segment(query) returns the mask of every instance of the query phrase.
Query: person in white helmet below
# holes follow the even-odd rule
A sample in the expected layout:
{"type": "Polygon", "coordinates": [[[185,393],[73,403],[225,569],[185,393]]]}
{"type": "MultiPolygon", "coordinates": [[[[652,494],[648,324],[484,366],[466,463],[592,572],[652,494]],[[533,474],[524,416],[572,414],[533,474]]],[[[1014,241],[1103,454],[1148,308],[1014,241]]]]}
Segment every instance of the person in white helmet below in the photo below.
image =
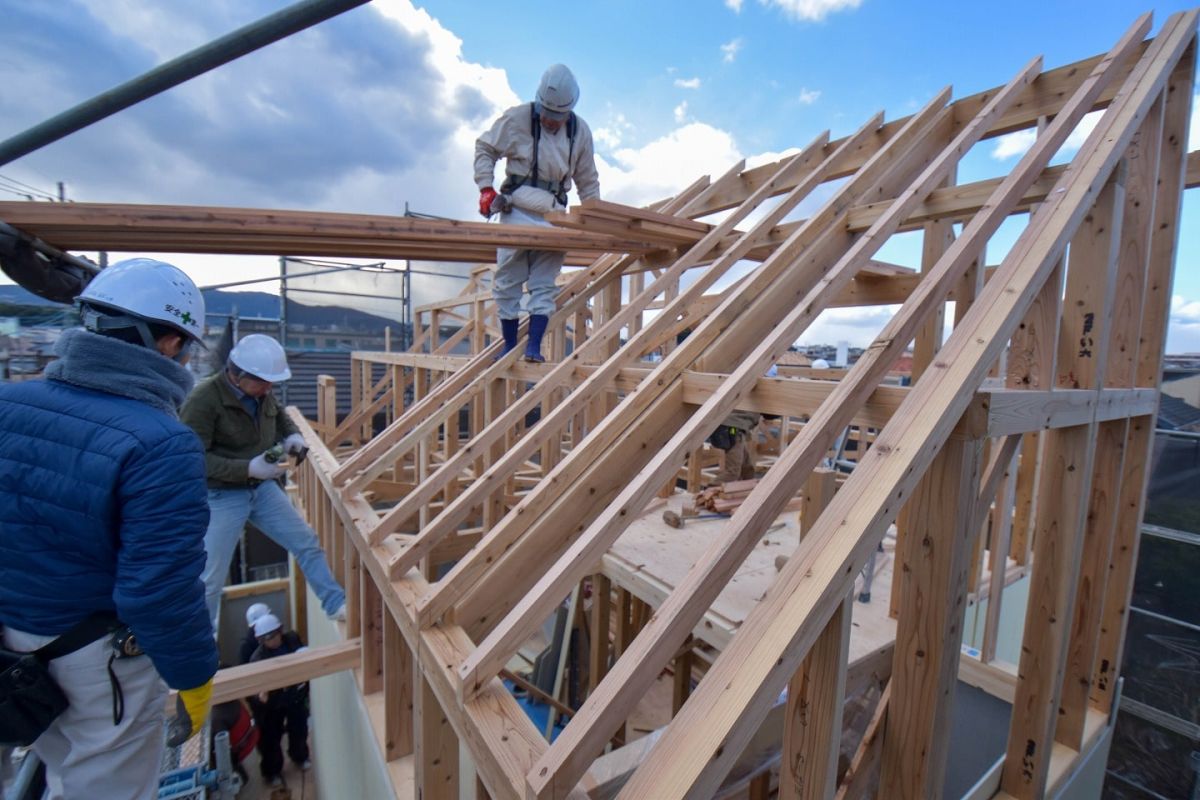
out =
{"type": "MultiPolygon", "coordinates": [[[[282,738],[286,731],[288,738],[287,756],[304,772],[312,767],[308,745],[309,685],[305,682],[273,690],[261,692],[251,703],[261,735],[258,745],[261,773],[266,783],[272,788],[284,785],[281,775],[284,765],[282,738]]],[[[284,631],[281,621],[273,614],[269,613],[258,618],[253,625],[259,644],[249,660],[253,663],[307,650],[297,632],[290,630],[284,631]]]]}
{"type": "Polygon", "coordinates": [[[233,553],[248,521],[294,556],[328,617],[345,619],[345,593],[332,574],[313,530],[305,523],[279,483],[289,468],[288,455],[303,455],[307,450],[303,437],[272,395],[273,384],[291,379],[284,349],[272,337],[253,333],[240,340],[231,351],[226,367],[199,384],[184,405],[180,418],[196,432],[205,453],[210,520],[204,541],[207,558],[203,574],[208,609],[214,630],[218,627],[221,592],[229,573],[233,553]]]}
{"type": "MultiPolygon", "coordinates": [[[[592,134],[586,122],[573,112],[581,91],[569,68],[555,63],[542,76],[534,102],[508,108],[476,142],[474,167],[476,184],[480,191],[479,209],[484,218],[498,212],[500,224],[548,225],[543,216],[546,212],[566,210],[567,196],[573,180],[581,200],[599,197],[600,191],[592,134]],[[498,193],[493,187],[496,162],[504,158],[506,178],[498,193]]],[[[555,311],[556,281],[566,256],[563,252],[498,248],[492,293],[498,309],[506,354],[517,346],[522,284],[528,288],[529,326],[525,360],[543,363],[541,345],[550,315],[555,311]]]]}
{"type": "Polygon", "coordinates": [[[48,798],[144,798],[157,796],[168,685],[179,691],[169,743],[178,745],[198,731],[207,715],[218,658],[200,579],[205,557],[203,539],[208,520],[203,452],[192,431],[178,420],[178,410],[194,383],[186,364],[204,329],[204,301],[195,284],[175,266],[151,259],[132,259],[102,270],[76,299],[84,327],[62,333],[43,380],[0,385],[0,626],[0,744],[29,744],[47,768],[48,798]],[[37,709],[59,690],[57,714],[37,709]],[[41,652],[14,665],[14,653],[41,652]],[[16,671],[35,681],[14,681],[16,671]]]}
{"type": "Polygon", "coordinates": [[[247,629],[239,648],[239,664],[247,664],[259,644],[254,628],[256,620],[267,614],[272,613],[270,608],[266,603],[257,602],[248,607],[245,614],[247,629]]]}

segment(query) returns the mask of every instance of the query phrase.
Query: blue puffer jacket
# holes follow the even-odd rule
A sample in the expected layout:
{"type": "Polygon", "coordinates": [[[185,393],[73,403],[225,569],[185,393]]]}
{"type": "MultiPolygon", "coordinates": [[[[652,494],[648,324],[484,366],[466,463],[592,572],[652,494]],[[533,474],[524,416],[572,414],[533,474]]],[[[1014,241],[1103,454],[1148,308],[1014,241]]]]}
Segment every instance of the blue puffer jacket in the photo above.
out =
{"type": "Polygon", "coordinates": [[[179,365],[151,350],[80,330],[66,332],[56,348],[60,359],[47,368],[47,380],[0,386],[0,624],[39,635],[59,635],[93,611],[113,610],[131,629],[165,681],[175,689],[190,689],[205,683],[216,671],[217,656],[200,576],[205,560],[203,540],[208,520],[203,452],[193,432],[177,419],[176,410],[192,384],[191,374],[179,365]]]}

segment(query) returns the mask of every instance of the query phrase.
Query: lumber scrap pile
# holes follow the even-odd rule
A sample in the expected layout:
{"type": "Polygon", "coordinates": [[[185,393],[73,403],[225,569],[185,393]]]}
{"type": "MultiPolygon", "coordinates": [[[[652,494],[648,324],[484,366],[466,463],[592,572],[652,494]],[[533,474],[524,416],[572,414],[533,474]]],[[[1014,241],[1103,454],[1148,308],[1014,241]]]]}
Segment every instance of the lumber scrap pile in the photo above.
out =
{"type": "MultiPolygon", "coordinates": [[[[728,482],[709,486],[696,493],[685,496],[678,511],[671,509],[664,510],[662,520],[672,527],[681,528],[688,518],[721,516],[728,517],[735,513],[752,494],[759,484],[759,479],[728,482]]],[[[784,511],[798,510],[801,506],[802,498],[796,496],[784,507],[784,511]]]]}
{"type": "Polygon", "coordinates": [[[644,239],[614,237],[611,233],[529,226],[499,225],[481,222],[306,211],[187,206],[86,203],[57,203],[0,202],[0,220],[63,250],[79,249],[117,251],[285,255],[435,260],[453,262],[494,262],[496,247],[559,250],[567,252],[569,264],[588,264],[605,252],[646,253],[656,246],[644,239]]]}
{"type": "Polygon", "coordinates": [[[724,514],[730,514],[740,506],[758,484],[758,479],[722,483],[708,487],[692,496],[691,502],[685,502],[685,508],[693,509],[698,513],[705,509],[715,513],[724,514]]]}

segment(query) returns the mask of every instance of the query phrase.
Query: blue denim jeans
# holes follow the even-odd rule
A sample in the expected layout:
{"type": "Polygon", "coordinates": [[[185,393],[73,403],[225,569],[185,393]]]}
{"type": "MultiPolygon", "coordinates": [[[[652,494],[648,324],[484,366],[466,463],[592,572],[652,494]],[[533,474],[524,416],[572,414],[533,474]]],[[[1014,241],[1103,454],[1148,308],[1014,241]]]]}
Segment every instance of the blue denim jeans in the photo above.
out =
{"type": "Polygon", "coordinates": [[[275,481],[265,481],[252,488],[210,489],[208,493],[210,520],[205,537],[206,563],[203,576],[206,592],[206,601],[215,632],[218,623],[221,592],[228,574],[234,550],[248,520],[274,541],[294,556],[327,615],[331,616],[345,603],[345,593],[333,576],[314,532],[304,521],[283,490],[275,481]]]}

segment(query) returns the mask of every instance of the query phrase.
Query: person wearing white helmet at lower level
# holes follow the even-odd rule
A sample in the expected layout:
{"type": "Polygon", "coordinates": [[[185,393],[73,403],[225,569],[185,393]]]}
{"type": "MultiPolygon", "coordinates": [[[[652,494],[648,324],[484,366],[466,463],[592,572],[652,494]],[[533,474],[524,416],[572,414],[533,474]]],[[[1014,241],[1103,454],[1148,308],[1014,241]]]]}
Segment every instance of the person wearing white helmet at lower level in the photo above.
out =
{"type": "Polygon", "coordinates": [[[163,728],[168,685],[179,690],[169,744],[180,744],[199,730],[207,714],[218,659],[200,577],[204,562],[203,536],[208,522],[203,453],[193,433],[177,417],[194,379],[185,366],[204,329],[204,302],[195,284],[175,266],[151,259],[131,259],[102,270],[76,299],[85,328],[65,331],[54,346],[58,359],[47,367],[44,379],[0,386],[0,624],[4,649],[21,653],[50,648],[49,676],[67,697],[66,709],[26,726],[13,713],[21,693],[7,693],[0,705],[0,744],[28,743],[47,768],[48,798],[143,798],[156,796],[164,741],[163,728]]]}
{"type": "MultiPolygon", "coordinates": [[[[573,112],[579,97],[579,87],[570,69],[557,63],[544,72],[534,102],[507,109],[475,143],[474,178],[480,192],[479,211],[485,218],[497,213],[501,224],[548,226],[543,214],[566,209],[568,192],[574,180],[581,200],[599,197],[600,191],[592,134],[586,122],[573,112]],[[495,165],[504,158],[506,178],[498,192],[493,188],[495,165]]],[[[505,353],[516,348],[523,283],[528,289],[529,330],[525,360],[542,362],[541,343],[550,316],[555,311],[556,281],[564,261],[564,252],[499,248],[492,290],[501,324],[505,353]]]]}
{"type": "MultiPolygon", "coordinates": [[[[284,754],[281,746],[284,733],[288,736],[287,756],[302,770],[306,771],[311,768],[310,753],[308,747],[308,708],[309,686],[306,682],[258,694],[251,703],[261,735],[258,745],[261,775],[271,788],[283,785],[281,775],[284,765],[284,754]]],[[[254,624],[254,631],[258,639],[258,646],[250,658],[251,663],[307,650],[296,631],[285,631],[280,620],[273,614],[269,613],[258,618],[254,624]]]]}
{"type": "Polygon", "coordinates": [[[231,351],[226,368],[199,384],[183,406],[181,417],[196,433],[205,452],[209,505],[211,517],[205,538],[206,562],[203,575],[208,608],[214,629],[218,626],[221,592],[229,573],[233,553],[248,521],[294,556],[328,617],[345,619],[345,593],[332,574],[313,530],[305,523],[279,483],[289,468],[288,455],[302,456],[306,451],[305,440],[271,393],[273,385],[291,377],[284,350],[272,337],[253,333],[239,341],[231,351]]]}
{"type": "Polygon", "coordinates": [[[255,632],[255,621],[266,615],[272,613],[270,607],[266,604],[259,601],[250,605],[247,609],[245,615],[247,630],[239,649],[239,664],[248,663],[252,654],[258,646],[258,642],[255,632]]]}

